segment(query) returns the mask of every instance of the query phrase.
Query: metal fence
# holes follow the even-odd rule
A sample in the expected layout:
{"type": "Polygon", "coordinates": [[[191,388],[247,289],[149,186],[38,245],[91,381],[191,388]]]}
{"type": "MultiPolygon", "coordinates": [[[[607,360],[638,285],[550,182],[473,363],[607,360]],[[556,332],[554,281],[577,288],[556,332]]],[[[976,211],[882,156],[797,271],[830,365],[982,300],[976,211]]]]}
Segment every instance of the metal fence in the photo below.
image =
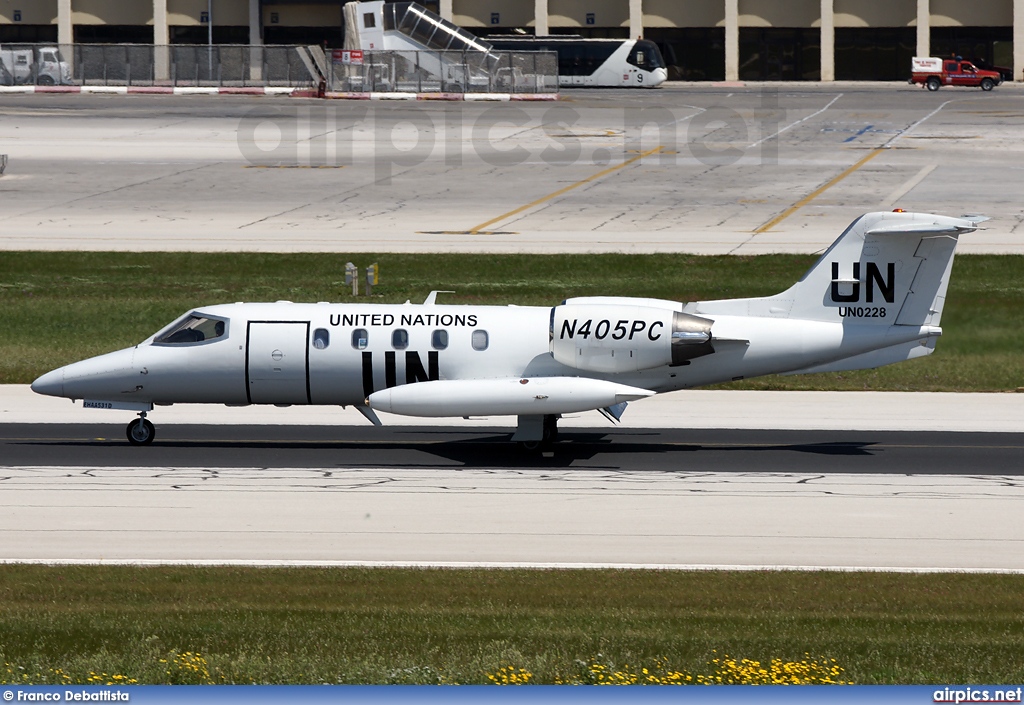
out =
{"type": "Polygon", "coordinates": [[[552,93],[558,90],[557,54],[553,52],[490,52],[365,51],[351,52],[338,50],[331,53],[327,77],[330,90],[340,92],[487,93],[552,93]]]}
{"type": "Polygon", "coordinates": [[[493,93],[545,93],[558,91],[558,61],[556,52],[527,52],[335,51],[326,57],[321,47],[285,45],[251,46],[239,45],[47,44],[0,44],[0,85],[161,86],[220,87],[270,86],[315,87],[324,78],[330,90],[341,92],[493,93]]]}
{"type": "Polygon", "coordinates": [[[284,45],[251,46],[243,45],[186,45],[84,44],[66,45],[44,44],[1,44],[0,49],[0,85],[195,86],[228,87],[263,86],[316,86],[327,64],[319,47],[284,45]]]}

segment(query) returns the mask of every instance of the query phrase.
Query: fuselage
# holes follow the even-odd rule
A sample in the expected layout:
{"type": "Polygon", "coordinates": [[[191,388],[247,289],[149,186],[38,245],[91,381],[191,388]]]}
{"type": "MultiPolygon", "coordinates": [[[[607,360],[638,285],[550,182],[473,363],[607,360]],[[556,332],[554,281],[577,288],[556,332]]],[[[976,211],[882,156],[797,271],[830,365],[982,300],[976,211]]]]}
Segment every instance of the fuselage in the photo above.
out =
{"type": "MultiPolygon", "coordinates": [[[[714,316],[714,353],[674,366],[667,364],[640,370],[601,373],[560,364],[552,355],[553,332],[551,307],[347,304],[229,303],[199,308],[136,346],[65,366],[37,379],[32,388],[41,393],[73,398],[138,403],[301,404],[340,405],[360,404],[375,391],[433,380],[473,380],[560,377],[604,379],[658,393],[753,376],[800,369],[879,347],[877,330],[858,345],[858,339],[872,330],[839,322],[816,322],[724,315],[714,316]]],[[[641,314],[623,326],[624,335],[637,327],[636,343],[648,344],[662,333],[641,314]]],[[[682,303],[659,302],[681,312],[682,303]]],[[[905,332],[908,339],[921,336],[919,329],[905,332]]],[[[615,319],[606,326],[612,337],[615,319]]],[[[592,326],[599,332],[601,321],[595,319],[592,326]]],[[[656,306],[637,309],[657,312],[656,306]]]]}
{"type": "Polygon", "coordinates": [[[222,334],[198,340],[161,341],[171,326],[133,347],[68,365],[41,377],[33,386],[39,392],[74,398],[127,400],[156,403],[296,404],[359,405],[373,392],[397,386],[436,379],[490,379],[535,376],[581,375],[555,362],[549,352],[548,334],[550,311],[549,307],[346,304],[303,304],[280,302],[224,304],[198,308],[191,315],[224,322],[222,334]]]}

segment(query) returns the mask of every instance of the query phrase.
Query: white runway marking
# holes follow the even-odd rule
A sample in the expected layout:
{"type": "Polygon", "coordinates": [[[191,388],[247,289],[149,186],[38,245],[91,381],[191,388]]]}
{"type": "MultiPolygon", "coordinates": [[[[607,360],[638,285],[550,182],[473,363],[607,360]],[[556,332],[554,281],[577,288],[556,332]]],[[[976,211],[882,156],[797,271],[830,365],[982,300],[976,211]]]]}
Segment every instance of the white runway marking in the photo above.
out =
{"type": "Polygon", "coordinates": [[[840,93],[833,98],[829,103],[819,110],[789,124],[774,133],[748,145],[746,148],[749,149],[775,138],[787,131],[825,112],[844,95],[840,93]]]}
{"type": "Polygon", "coordinates": [[[879,207],[890,207],[896,204],[897,201],[905,196],[928,177],[937,167],[937,164],[931,164],[922,168],[917,174],[880,202],[879,207]]]}

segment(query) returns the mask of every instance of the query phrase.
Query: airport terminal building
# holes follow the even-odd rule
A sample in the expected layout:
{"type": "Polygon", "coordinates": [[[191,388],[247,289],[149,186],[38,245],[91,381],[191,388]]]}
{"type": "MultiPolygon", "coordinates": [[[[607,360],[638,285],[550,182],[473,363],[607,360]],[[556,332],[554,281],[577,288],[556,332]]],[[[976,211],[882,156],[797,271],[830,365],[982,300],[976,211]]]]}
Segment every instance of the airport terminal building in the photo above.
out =
{"type": "MultiPolygon", "coordinates": [[[[1012,67],[1015,81],[1024,80],[1024,0],[714,0],[420,0],[422,4],[472,32],[483,35],[519,32],[542,34],[578,34],[588,37],[644,37],[658,43],[669,67],[669,80],[895,80],[908,78],[912,56],[948,56],[952,54],[996,66],[1012,67]]],[[[324,44],[341,47],[344,34],[342,0],[0,0],[0,43],[32,43],[245,44],[324,44]]]]}

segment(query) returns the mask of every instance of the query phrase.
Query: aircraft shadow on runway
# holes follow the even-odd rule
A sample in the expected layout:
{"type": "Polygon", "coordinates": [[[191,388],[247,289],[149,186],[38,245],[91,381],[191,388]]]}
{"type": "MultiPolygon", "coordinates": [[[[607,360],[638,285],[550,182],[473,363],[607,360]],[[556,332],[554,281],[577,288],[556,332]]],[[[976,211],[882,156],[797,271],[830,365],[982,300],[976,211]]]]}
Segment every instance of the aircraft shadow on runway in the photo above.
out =
{"type": "MultiPolygon", "coordinates": [[[[441,468],[464,467],[491,468],[553,468],[642,470],[647,471],[692,469],[697,462],[703,470],[746,472],[792,470],[800,466],[822,471],[822,461],[878,457],[882,450],[876,440],[853,440],[787,443],[784,436],[777,442],[757,442],[720,440],[678,437],[676,432],[619,430],[608,432],[562,431],[558,444],[537,450],[527,450],[509,442],[510,433],[440,429],[388,430],[386,438],[373,438],[375,431],[356,438],[327,439],[332,429],[310,435],[308,428],[304,438],[258,439],[273,435],[218,433],[216,438],[198,432],[193,440],[179,430],[173,438],[157,439],[151,446],[135,447],[120,439],[24,439],[6,442],[10,450],[20,446],[32,456],[31,464],[196,467],[310,467],[441,468]]],[[[868,467],[844,466],[843,471],[878,472],[877,462],[868,467]]]]}

